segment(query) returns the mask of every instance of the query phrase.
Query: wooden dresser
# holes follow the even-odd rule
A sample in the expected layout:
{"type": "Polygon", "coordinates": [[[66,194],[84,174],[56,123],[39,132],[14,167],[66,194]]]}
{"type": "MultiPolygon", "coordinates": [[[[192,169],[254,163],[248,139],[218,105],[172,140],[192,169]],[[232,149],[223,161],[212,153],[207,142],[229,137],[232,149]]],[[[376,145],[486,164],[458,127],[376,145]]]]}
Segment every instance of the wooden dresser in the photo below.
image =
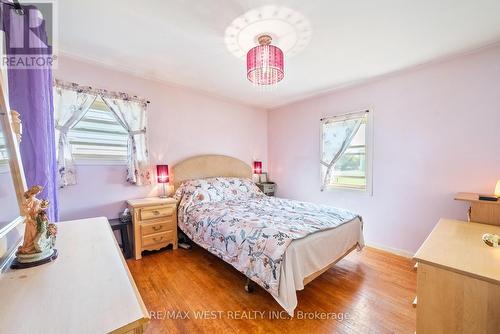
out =
{"type": "Polygon", "coordinates": [[[441,219],[414,257],[418,262],[417,281],[417,334],[462,333],[478,334],[483,333],[500,333],[500,248],[493,248],[486,245],[481,238],[484,233],[493,233],[500,234],[500,226],[441,219]]]}
{"type": "Polygon", "coordinates": [[[57,247],[59,254],[58,258],[53,262],[36,267],[18,270],[9,269],[0,275],[0,333],[16,333],[20,334],[45,333],[59,334],[74,333],[103,333],[140,334],[149,320],[148,313],[129,271],[106,218],[102,217],[58,223],[57,247]]]}
{"type": "Polygon", "coordinates": [[[173,249],[177,249],[177,200],[170,198],[151,197],[151,198],[128,200],[127,203],[129,208],[132,213],[134,236],[134,255],[136,260],[141,259],[143,250],[157,250],[172,244],[173,249]]]}

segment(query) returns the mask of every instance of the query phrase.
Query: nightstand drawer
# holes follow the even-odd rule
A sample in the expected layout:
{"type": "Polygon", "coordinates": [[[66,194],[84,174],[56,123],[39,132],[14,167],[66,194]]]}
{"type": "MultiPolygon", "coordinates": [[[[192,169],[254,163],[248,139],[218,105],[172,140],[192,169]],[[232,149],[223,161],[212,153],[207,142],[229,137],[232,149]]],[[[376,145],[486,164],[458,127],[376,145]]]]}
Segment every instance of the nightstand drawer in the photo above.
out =
{"type": "Polygon", "coordinates": [[[275,191],[275,185],[273,184],[263,184],[262,187],[262,189],[264,193],[273,192],[275,191]]]}
{"type": "Polygon", "coordinates": [[[160,222],[150,223],[145,223],[141,224],[141,235],[144,236],[148,235],[167,231],[176,229],[177,228],[176,223],[173,219],[172,220],[158,221],[160,222]]]}
{"type": "Polygon", "coordinates": [[[163,232],[142,237],[142,247],[145,248],[152,245],[173,241],[175,237],[176,231],[172,230],[164,232],[163,232]]]}
{"type": "Polygon", "coordinates": [[[163,207],[159,207],[145,208],[141,209],[140,214],[141,220],[145,220],[158,218],[171,216],[175,214],[175,206],[161,206],[163,207]]]}
{"type": "Polygon", "coordinates": [[[261,191],[265,194],[269,196],[274,196],[276,185],[277,184],[269,182],[267,183],[258,183],[256,184],[261,191]]]}

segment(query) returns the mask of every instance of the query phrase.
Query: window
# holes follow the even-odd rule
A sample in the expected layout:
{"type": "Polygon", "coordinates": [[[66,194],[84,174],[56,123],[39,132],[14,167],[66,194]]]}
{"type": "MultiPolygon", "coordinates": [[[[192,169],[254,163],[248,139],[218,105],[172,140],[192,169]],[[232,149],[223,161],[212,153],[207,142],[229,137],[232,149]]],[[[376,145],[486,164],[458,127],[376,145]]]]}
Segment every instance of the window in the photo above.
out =
{"type": "Polygon", "coordinates": [[[370,126],[370,112],[366,111],[363,112],[330,117],[321,120],[321,170],[323,189],[328,188],[347,188],[371,191],[370,177],[371,167],[371,144],[369,139],[371,135],[370,126]]]}
{"type": "Polygon", "coordinates": [[[68,132],[68,138],[70,142],[73,156],[77,160],[100,160],[120,162],[126,163],[127,157],[127,149],[128,133],[119,122],[100,97],[98,97],[81,120],[68,132]]]}
{"type": "Polygon", "coordinates": [[[0,165],[7,165],[8,163],[8,154],[6,145],[5,138],[3,134],[3,130],[2,132],[0,128],[0,165]]]}

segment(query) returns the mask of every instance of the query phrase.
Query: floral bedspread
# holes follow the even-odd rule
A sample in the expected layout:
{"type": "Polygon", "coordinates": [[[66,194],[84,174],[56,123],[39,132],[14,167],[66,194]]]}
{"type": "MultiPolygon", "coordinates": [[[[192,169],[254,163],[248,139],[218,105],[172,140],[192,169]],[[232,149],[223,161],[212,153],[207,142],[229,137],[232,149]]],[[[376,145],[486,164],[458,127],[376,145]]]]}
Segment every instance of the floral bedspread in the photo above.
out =
{"type": "Polygon", "coordinates": [[[351,221],[359,216],[348,211],[326,206],[266,196],[249,180],[233,178],[213,178],[194,180],[183,183],[176,193],[176,197],[181,200],[178,213],[179,226],[193,241],[230,264],[272,294],[278,296],[281,266],[286,249],[293,240],[303,238],[312,233],[334,228],[351,221]]]}

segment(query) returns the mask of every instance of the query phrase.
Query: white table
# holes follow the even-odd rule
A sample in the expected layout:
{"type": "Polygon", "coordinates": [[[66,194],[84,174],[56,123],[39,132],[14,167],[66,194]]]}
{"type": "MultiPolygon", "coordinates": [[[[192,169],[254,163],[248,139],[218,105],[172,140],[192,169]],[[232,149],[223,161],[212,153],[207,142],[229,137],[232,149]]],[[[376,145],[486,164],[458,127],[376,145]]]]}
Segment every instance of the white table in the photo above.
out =
{"type": "Polygon", "coordinates": [[[31,268],[19,270],[9,270],[0,275],[0,333],[30,333],[52,333],[141,333],[149,320],[147,311],[128,269],[106,218],[100,217],[58,223],[58,233],[56,247],[60,255],[54,262],[31,268]]]}

